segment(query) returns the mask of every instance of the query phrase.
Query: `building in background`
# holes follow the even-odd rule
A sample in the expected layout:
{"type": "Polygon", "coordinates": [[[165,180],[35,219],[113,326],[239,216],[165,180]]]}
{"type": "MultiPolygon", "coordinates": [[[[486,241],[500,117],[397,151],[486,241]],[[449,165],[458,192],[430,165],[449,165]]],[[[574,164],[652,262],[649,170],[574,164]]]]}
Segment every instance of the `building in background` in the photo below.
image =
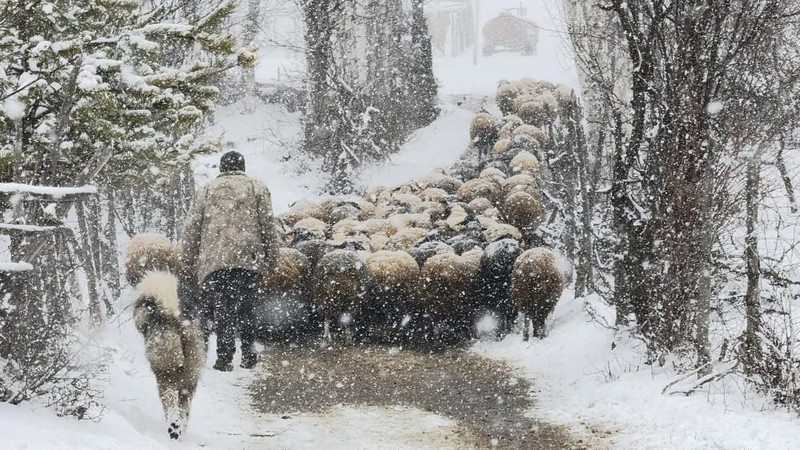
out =
{"type": "Polygon", "coordinates": [[[425,14],[427,18],[433,52],[435,56],[459,56],[468,52],[472,47],[476,39],[472,4],[474,0],[428,0],[425,5],[425,14]]]}
{"type": "Polygon", "coordinates": [[[483,29],[483,54],[487,56],[500,51],[513,52],[519,52],[525,55],[535,55],[539,37],[539,28],[534,22],[526,18],[526,8],[521,7],[506,10],[484,24],[483,29]]]}

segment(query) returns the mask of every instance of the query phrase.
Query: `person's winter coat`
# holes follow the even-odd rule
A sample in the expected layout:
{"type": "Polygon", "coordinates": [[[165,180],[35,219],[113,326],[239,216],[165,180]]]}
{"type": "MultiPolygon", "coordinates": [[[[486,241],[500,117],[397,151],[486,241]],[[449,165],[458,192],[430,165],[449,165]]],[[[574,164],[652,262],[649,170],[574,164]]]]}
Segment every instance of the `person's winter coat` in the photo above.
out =
{"type": "Polygon", "coordinates": [[[239,171],[221,173],[218,178],[198,190],[185,222],[182,242],[184,266],[199,284],[215,271],[226,268],[241,268],[255,271],[262,274],[276,265],[279,247],[275,230],[275,223],[269,190],[262,184],[239,171]]]}

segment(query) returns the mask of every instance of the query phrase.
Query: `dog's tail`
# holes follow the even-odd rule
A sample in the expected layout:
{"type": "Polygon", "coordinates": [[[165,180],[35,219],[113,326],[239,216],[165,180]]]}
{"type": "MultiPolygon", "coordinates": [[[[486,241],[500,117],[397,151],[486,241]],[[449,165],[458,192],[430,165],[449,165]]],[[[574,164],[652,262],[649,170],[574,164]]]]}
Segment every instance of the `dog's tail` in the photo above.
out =
{"type": "Polygon", "coordinates": [[[152,322],[171,321],[181,321],[181,312],[178,294],[178,280],[176,276],[168,272],[158,271],[148,271],[143,278],[136,286],[138,297],[134,310],[136,326],[143,332],[152,322]]]}

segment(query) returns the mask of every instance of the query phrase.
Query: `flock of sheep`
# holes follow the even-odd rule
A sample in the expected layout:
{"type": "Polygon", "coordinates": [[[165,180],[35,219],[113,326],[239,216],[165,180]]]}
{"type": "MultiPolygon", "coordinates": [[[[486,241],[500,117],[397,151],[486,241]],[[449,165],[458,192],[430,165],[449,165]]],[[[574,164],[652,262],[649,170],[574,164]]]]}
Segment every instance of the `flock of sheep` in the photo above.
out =
{"type": "MultiPolygon", "coordinates": [[[[358,336],[381,339],[443,342],[469,337],[478,319],[489,312],[498,319],[497,335],[506,335],[519,315],[525,341],[532,327],[534,337],[544,337],[546,318],[553,310],[571,275],[571,267],[561,262],[555,252],[541,245],[535,232],[542,217],[541,173],[539,161],[549,141],[542,127],[558,117],[558,96],[568,95],[565,89],[547,83],[524,80],[499,85],[497,100],[504,117],[497,119],[482,111],[470,123],[471,150],[478,149],[477,159],[469,152],[448,170],[437,170],[420,179],[391,187],[375,187],[358,199],[331,198],[316,202],[301,199],[276,218],[280,244],[277,267],[264,274],[263,308],[291,298],[310,312],[305,323],[322,324],[322,344],[327,347],[332,341],[331,322],[343,332],[346,341],[351,342],[358,336]]],[[[182,267],[179,248],[163,235],[141,234],[131,239],[125,256],[126,280],[139,291],[133,308],[136,327],[144,336],[146,355],[155,375],[171,438],[179,438],[188,420],[190,406],[206,353],[210,307],[189,282],[178,283],[191,278],[182,267]]]]}
{"type": "MultiPolygon", "coordinates": [[[[489,313],[497,320],[497,336],[506,335],[518,317],[526,340],[531,329],[536,337],[544,337],[545,323],[571,276],[571,268],[535,234],[543,215],[540,158],[549,143],[543,127],[557,118],[559,98],[571,94],[565,87],[525,79],[499,85],[497,99],[504,116],[498,119],[485,112],[478,113],[470,123],[471,149],[448,170],[435,170],[428,175],[396,186],[373,188],[359,198],[328,198],[320,201],[300,200],[276,218],[278,237],[281,245],[277,268],[264,275],[265,296],[261,311],[270,304],[291,300],[309,312],[300,321],[315,328],[321,324],[323,345],[330,344],[333,330],[341,330],[348,343],[359,337],[396,340],[401,339],[439,341],[465,338],[475,331],[478,319],[489,313]]],[[[143,271],[164,266],[175,274],[180,272],[177,250],[163,237],[157,242],[142,235],[140,243],[129,246],[127,267],[132,284],[143,271]]]]}
{"type": "Polygon", "coordinates": [[[551,249],[536,246],[539,241],[535,233],[542,217],[540,158],[542,148],[547,145],[547,134],[540,128],[557,117],[558,97],[572,94],[568,89],[548,83],[524,79],[498,86],[498,103],[505,116],[497,120],[484,111],[475,116],[470,125],[470,136],[479,156],[469,155],[447,170],[437,170],[420,179],[389,187],[375,187],[358,199],[331,198],[316,202],[302,199],[277,217],[283,241],[277,270],[265,276],[268,295],[301,297],[311,304],[321,320],[324,346],[332,341],[331,324],[341,329],[347,342],[354,339],[353,327],[375,334],[419,338],[466,337],[474,328],[476,319],[489,311],[499,320],[498,335],[505,335],[518,315],[522,318],[524,340],[532,327],[534,336],[543,337],[545,320],[552,311],[571,275],[568,264],[563,264],[551,249]]]}

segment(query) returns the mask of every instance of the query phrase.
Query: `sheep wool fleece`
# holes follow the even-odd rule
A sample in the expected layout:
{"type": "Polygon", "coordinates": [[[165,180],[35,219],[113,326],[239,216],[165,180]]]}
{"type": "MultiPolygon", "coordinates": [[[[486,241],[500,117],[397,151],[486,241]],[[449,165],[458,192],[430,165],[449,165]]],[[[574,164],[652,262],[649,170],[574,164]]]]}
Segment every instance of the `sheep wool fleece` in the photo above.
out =
{"type": "Polygon", "coordinates": [[[239,171],[221,173],[215,180],[198,190],[186,219],[182,238],[183,262],[199,285],[212,273],[223,268],[239,268],[264,273],[277,265],[278,245],[270,192],[263,184],[239,171]]]}

